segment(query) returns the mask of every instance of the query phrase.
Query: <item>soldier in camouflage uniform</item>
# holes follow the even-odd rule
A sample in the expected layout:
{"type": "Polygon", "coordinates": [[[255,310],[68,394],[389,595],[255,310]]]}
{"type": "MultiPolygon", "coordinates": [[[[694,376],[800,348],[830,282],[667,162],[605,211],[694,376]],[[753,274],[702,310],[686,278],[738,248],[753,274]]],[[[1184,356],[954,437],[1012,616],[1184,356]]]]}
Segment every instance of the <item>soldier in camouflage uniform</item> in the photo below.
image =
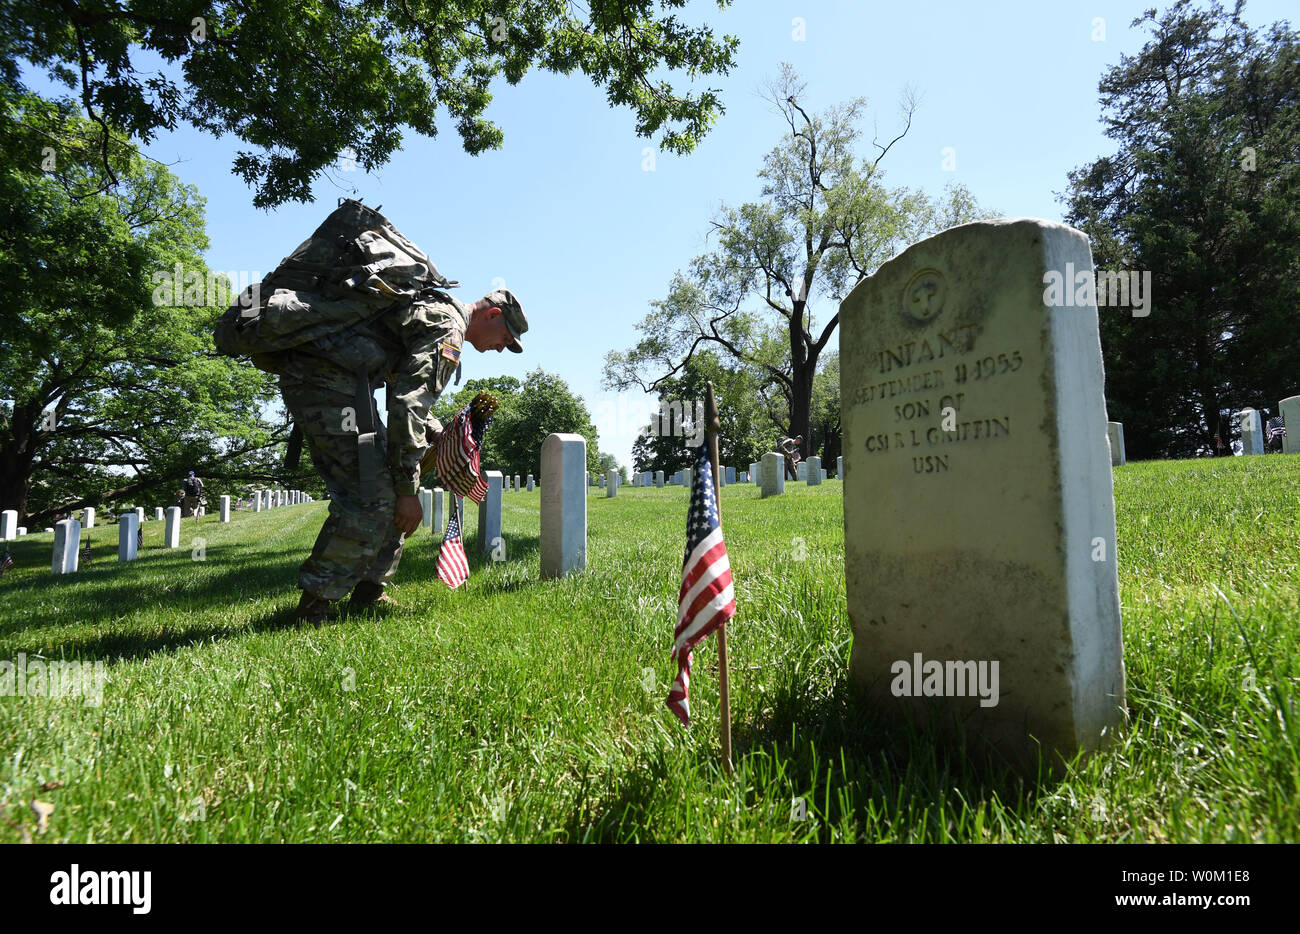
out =
{"type": "Polygon", "coordinates": [[[393,602],[384,593],[384,584],[393,578],[401,558],[403,536],[415,532],[423,517],[417,493],[420,459],[441,433],[442,425],[430,414],[433,404],[459,368],[462,343],[467,341],[479,351],[523,351],[518,338],[529,327],[516,297],[507,289],[498,289],[468,307],[445,292],[430,290],[364,326],[282,352],[276,362],[284,402],[303,432],[313,460],[331,495],[329,514],[311,554],[300,570],[299,585],[303,592],[295,618],[319,625],[327,616],[330,604],[351,592],[351,608],[393,602]],[[363,368],[369,373],[371,388],[386,383],[387,432],[374,416],[371,396],[359,400],[357,372],[363,368]],[[359,431],[374,430],[373,456],[358,441],[359,431]]]}

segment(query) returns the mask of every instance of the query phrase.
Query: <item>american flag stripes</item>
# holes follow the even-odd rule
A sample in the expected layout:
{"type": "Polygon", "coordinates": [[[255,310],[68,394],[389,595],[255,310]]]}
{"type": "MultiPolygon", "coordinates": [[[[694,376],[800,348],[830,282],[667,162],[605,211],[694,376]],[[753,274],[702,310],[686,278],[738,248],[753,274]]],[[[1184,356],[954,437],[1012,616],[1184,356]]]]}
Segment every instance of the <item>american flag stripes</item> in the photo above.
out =
{"type": "Polygon", "coordinates": [[[482,503],[487,491],[487,485],[480,475],[480,453],[483,436],[491,419],[475,420],[471,415],[471,403],[463,407],[438,438],[435,460],[436,473],[443,483],[457,495],[482,503]]]}
{"type": "Polygon", "coordinates": [[[731,570],[722,533],[712,479],[712,471],[707,445],[701,445],[696,458],[691,501],[687,524],[687,538],[672,655],[678,659],[679,671],[666,701],[667,706],[689,727],[689,688],[692,651],[697,644],[735,614],[736,606],[731,570]]]}
{"type": "Polygon", "coordinates": [[[436,568],[437,577],[454,590],[468,579],[469,571],[466,555],[463,545],[460,518],[460,511],[458,507],[451,510],[451,514],[440,550],[436,568]]]}
{"type": "Polygon", "coordinates": [[[3,558],[0,558],[0,576],[3,576],[3,573],[15,563],[10,553],[8,546],[6,546],[4,551],[3,558]]]}

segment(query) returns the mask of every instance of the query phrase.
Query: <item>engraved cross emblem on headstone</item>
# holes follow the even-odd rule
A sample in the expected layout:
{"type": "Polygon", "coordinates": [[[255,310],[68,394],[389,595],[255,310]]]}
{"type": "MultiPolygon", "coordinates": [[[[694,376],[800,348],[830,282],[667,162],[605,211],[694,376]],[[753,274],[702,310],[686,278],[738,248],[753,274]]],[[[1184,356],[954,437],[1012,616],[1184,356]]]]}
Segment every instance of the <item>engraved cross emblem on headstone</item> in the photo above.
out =
{"type": "Polygon", "coordinates": [[[929,323],[942,311],[946,294],[946,283],[941,273],[937,269],[928,268],[919,271],[911,277],[904,291],[904,312],[914,320],[922,324],[929,323]]]}

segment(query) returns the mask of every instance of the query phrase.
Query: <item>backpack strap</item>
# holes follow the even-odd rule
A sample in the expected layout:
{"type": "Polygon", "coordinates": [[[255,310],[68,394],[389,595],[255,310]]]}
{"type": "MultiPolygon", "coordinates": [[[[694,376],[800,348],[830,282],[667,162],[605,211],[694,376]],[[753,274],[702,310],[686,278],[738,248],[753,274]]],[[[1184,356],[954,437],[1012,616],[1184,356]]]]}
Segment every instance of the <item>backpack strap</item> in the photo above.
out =
{"type": "Polygon", "coordinates": [[[374,502],[378,496],[378,476],[380,464],[376,433],[377,416],[368,371],[363,368],[356,371],[355,405],[358,429],[359,478],[361,500],[366,503],[374,502]]]}

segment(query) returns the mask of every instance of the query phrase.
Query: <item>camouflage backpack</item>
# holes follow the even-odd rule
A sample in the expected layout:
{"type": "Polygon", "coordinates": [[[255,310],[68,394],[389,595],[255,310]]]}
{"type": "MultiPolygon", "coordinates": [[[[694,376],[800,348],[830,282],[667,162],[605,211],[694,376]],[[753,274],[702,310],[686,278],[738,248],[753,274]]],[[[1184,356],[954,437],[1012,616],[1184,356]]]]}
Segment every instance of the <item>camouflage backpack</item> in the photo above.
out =
{"type": "Polygon", "coordinates": [[[312,234],[266,278],[245,290],[216,324],[214,336],[217,349],[226,356],[249,356],[257,367],[274,372],[275,353],[364,325],[427,290],[451,288],[459,284],[443,278],[427,255],[394,227],[385,216],[353,199],[340,199],[340,204],[312,234]]]}
{"type": "MultiPolygon", "coordinates": [[[[427,255],[394,227],[384,215],[354,199],[340,199],[339,205],[314,232],[262,282],[247,289],[217,322],[213,337],[220,353],[235,357],[248,356],[257,368],[276,373],[279,353],[311,342],[357,374],[355,391],[363,498],[373,499],[380,458],[375,450],[377,419],[369,379],[370,367],[379,348],[372,340],[339,341],[337,337],[350,331],[365,329],[370,322],[425,293],[459,285],[441,275],[427,255]]],[[[302,447],[302,428],[296,424],[289,441],[284,465],[296,468],[302,447]]]]}

